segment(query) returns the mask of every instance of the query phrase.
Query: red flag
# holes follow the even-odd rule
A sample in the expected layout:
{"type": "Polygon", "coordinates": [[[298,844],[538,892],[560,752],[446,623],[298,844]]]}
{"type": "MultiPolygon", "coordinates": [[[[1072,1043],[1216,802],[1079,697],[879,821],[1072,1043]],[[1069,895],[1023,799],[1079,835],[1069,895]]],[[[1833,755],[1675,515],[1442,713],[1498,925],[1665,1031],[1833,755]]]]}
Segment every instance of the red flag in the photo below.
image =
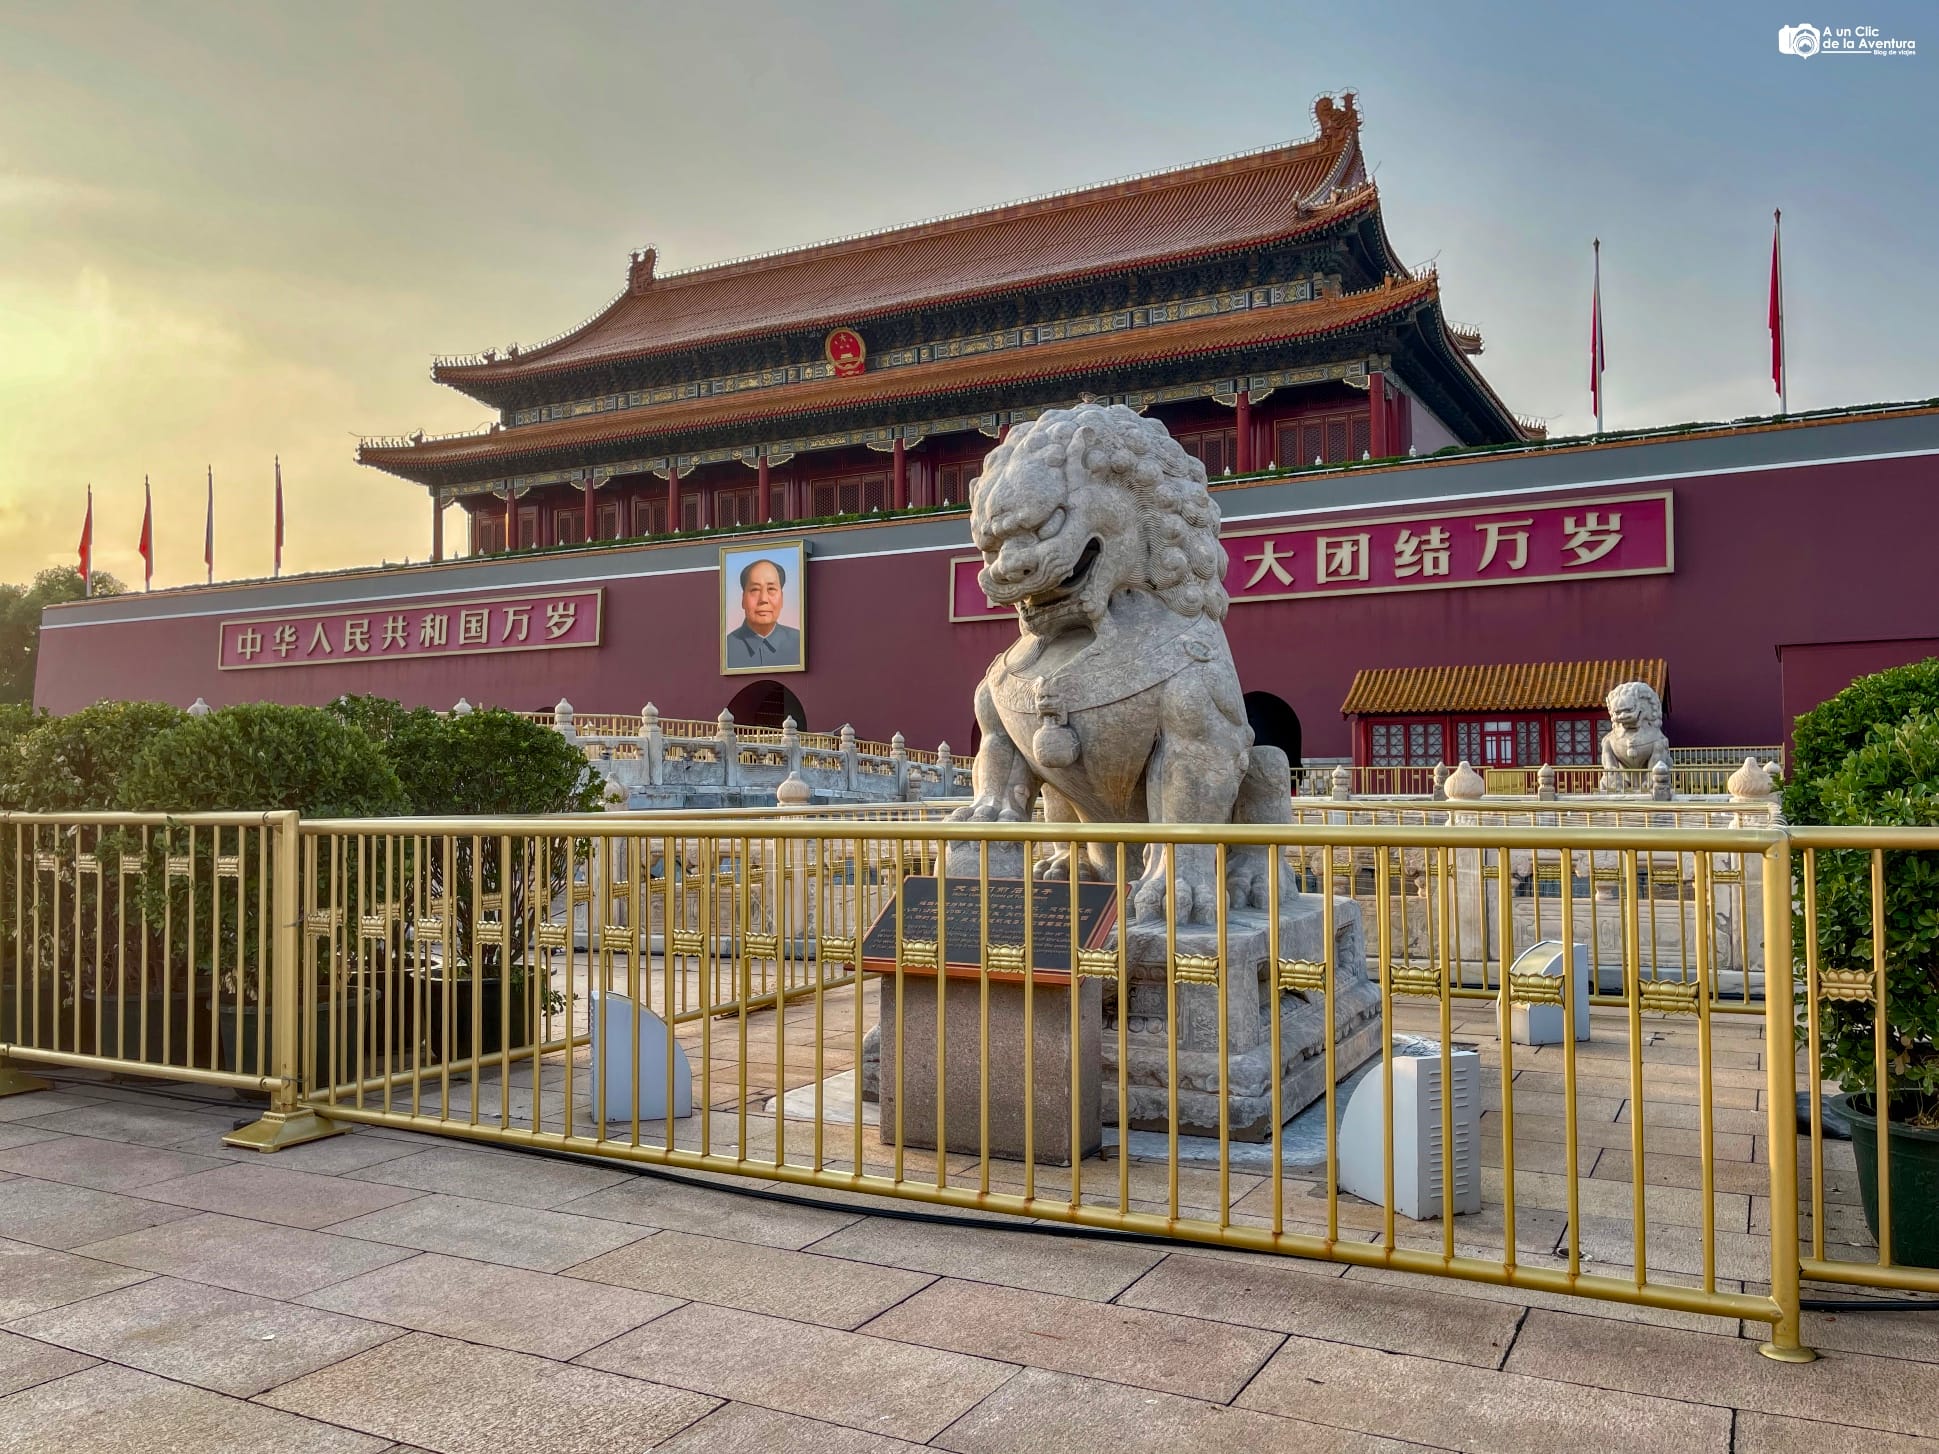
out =
{"type": "Polygon", "coordinates": [[[1768,322],[1771,338],[1771,374],[1774,386],[1780,397],[1781,411],[1788,412],[1787,390],[1784,363],[1784,326],[1781,275],[1781,211],[1774,211],[1774,232],[1769,291],[1768,322]]]}
{"type": "Polygon", "coordinates": [[[274,561],[273,574],[279,576],[284,542],[285,528],[283,489],[280,471],[280,457],[277,455],[275,463],[275,517],[274,540],[274,561]]]}
{"type": "Polygon", "coordinates": [[[1601,389],[1601,378],[1606,362],[1600,303],[1599,258],[1599,238],[1594,242],[1595,256],[1595,271],[1592,298],[1592,322],[1590,346],[1590,383],[1597,433],[1602,432],[1603,400],[1601,389]]]}
{"type": "Polygon", "coordinates": [[[138,550],[144,561],[144,590],[152,589],[153,559],[152,514],[152,496],[148,479],[144,476],[144,514],[138,550]]]}
{"type": "Polygon", "coordinates": [[[79,570],[84,582],[84,595],[91,596],[92,566],[91,556],[92,550],[92,496],[90,483],[87,488],[87,503],[83,527],[78,546],[79,570]]]}
{"type": "Polygon", "coordinates": [[[212,584],[213,576],[214,530],[214,511],[212,466],[208,466],[207,507],[205,521],[205,562],[207,583],[212,584]]]}

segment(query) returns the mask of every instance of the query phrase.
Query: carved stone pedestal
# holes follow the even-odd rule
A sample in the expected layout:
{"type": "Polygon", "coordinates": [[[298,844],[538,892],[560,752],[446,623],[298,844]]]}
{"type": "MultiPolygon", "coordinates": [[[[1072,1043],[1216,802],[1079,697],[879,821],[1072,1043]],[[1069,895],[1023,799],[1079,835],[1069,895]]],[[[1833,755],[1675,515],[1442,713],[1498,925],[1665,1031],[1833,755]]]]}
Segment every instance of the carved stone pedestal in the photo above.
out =
{"type": "MultiPolygon", "coordinates": [[[[1022,982],[989,983],[989,1152],[993,1158],[1023,1160],[1026,1122],[1032,1127],[1032,1154],[1038,1163],[1065,1165],[1072,1161],[1073,1048],[1072,995],[1077,997],[1076,1065],[1077,1155],[1080,1159],[1101,1147],[1102,984],[1093,978],[1073,985],[1038,981],[1031,989],[1031,1012],[1027,1035],[1022,982]],[[1032,1082],[1026,1097],[1024,1045],[1030,1043],[1032,1082]]],[[[981,1147],[982,1092],[979,1041],[982,1023],[982,989],[975,979],[904,974],[899,1017],[893,976],[881,977],[880,1090],[882,1140],[893,1144],[898,1103],[904,1145],[935,1148],[938,1074],[936,993],[940,982],[944,996],[942,1078],[946,1150],[977,1155],[981,1147]],[[900,1025],[902,1057],[899,1098],[895,1055],[900,1025]]]]}
{"type": "MultiPolygon", "coordinates": [[[[1273,1075],[1279,1076],[1282,1118],[1289,1118],[1325,1094],[1325,1035],[1319,990],[1278,990],[1269,962],[1268,918],[1263,910],[1228,911],[1225,960],[1219,963],[1219,932],[1211,925],[1180,926],[1173,942],[1183,972],[1176,990],[1177,1025],[1168,1020],[1165,925],[1132,924],[1129,942],[1129,1004],[1105,1006],[1102,1100],[1105,1120],[1118,1121],[1118,1015],[1127,1014],[1127,1125],[1136,1130],[1168,1130],[1172,1119],[1169,1045],[1176,1034],[1178,1131],[1182,1135],[1217,1136],[1222,1092],[1227,1100],[1228,1134],[1236,1141],[1263,1141],[1271,1135],[1273,1075]],[[1279,1066],[1271,1065],[1270,1015],[1277,1012],[1281,1026],[1279,1066]],[[1226,1063],[1220,1064],[1219,993],[1222,984],[1226,1002],[1226,1063]]],[[[1334,899],[1333,957],[1335,1077],[1343,1077],[1379,1051],[1382,1033],[1379,990],[1367,977],[1360,911],[1350,899],[1334,899]]],[[[1327,962],[1322,899],[1302,895],[1283,904],[1278,951],[1284,980],[1296,983],[1314,973],[1302,965],[1327,962]]]]}

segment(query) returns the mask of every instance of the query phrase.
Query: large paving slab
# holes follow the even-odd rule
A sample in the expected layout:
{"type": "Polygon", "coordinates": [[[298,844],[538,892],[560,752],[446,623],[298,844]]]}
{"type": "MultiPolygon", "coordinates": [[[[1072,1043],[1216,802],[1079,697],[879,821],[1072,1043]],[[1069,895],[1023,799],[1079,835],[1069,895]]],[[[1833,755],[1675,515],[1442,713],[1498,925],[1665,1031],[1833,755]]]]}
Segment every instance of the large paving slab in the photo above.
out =
{"type": "Polygon", "coordinates": [[[734,1310],[689,1304],[578,1359],[589,1366],[686,1387],[715,1396],[919,1442],[929,1440],[1007,1380],[1017,1370],[1005,1364],[734,1310]]]}
{"type": "Polygon", "coordinates": [[[0,1237],[57,1249],[69,1249],[125,1233],[192,1216],[191,1211],[123,1195],[24,1177],[17,1177],[0,1184],[0,1237]]]}
{"type": "Polygon", "coordinates": [[[1050,1234],[941,1225],[931,1223],[873,1218],[833,1233],[811,1246],[815,1253],[896,1267],[1108,1302],[1163,1258],[1165,1250],[1137,1244],[1065,1237],[1050,1234]]]}
{"type": "Polygon", "coordinates": [[[1666,1398],[1588,1388],[1580,1384],[1489,1370],[1294,1336],[1238,1398],[1241,1406],[1350,1429],[1481,1454],[1588,1448],[1606,1454],[1729,1454],[1731,1423],[1729,1410],[1666,1398]]]}
{"type": "Polygon", "coordinates": [[[0,1400],[0,1451],[11,1454],[268,1454],[382,1454],[386,1440],[295,1416],[132,1369],[101,1364],[0,1400]]]}
{"type": "Polygon", "coordinates": [[[843,1259],[663,1230],[569,1269],[573,1277],[851,1330],[933,1282],[930,1275],[843,1259]]]}
{"type": "MultiPolygon", "coordinates": [[[[0,1395],[6,1395],[92,1367],[96,1362],[94,1358],[8,1331],[0,1331],[0,1395]]],[[[4,1418],[5,1403],[0,1401],[0,1418],[4,1418]]]]}
{"type": "Polygon", "coordinates": [[[862,1330],[869,1335],[1224,1403],[1234,1397],[1284,1340],[1275,1333],[1196,1318],[986,1284],[944,1278],[868,1323],[862,1330]]]}
{"type": "Polygon", "coordinates": [[[808,1207],[741,1194],[749,1188],[718,1190],[650,1176],[634,1176],[612,1187],[559,1204],[558,1209],[577,1214],[635,1223],[640,1225],[797,1250],[859,1220],[856,1212],[808,1207]]]}
{"type": "Polygon", "coordinates": [[[1417,1454],[1421,1447],[1255,1411],[1035,1369],[1025,1369],[930,1442],[959,1454],[1096,1454],[1303,1454],[1417,1454]]]}
{"type": "Polygon", "coordinates": [[[271,1298],[292,1298],[409,1256],[404,1250],[371,1242],[202,1212],[182,1220],[86,1245],[85,1256],[271,1298]]]}
{"type": "Polygon", "coordinates": [[[333,1232],[346,1236],[544,1272],[557,1272],[650,1234],[638,1226],[540,1209],[427,1193],[395,1207],[332,1225],[333,1232]]]}
{"type": "Polygon", "coordinates": [[[337,1176],[320,1175],[260,1161],[218,1163],[216,1168],[141,1187],[139,1194],[145,1198],[191,1208],[312,1230],[414,1199],[423,1193],[395,1187],[371,1185],[337,1176]]]}
{"type": "Polygon", "coordinates": [[[307,1295],[305,1303],[406,1328],[566,1361],[680,1305],[678,1299],[578,1279],[426,1253],[307,1295]]]}
{"type": "Polygon", "coordinates": [[[1510,1370],[1602,1389],[1644,1391],[1694,1401],[1726,1400],[1737,1408],[1906,1434],[1928,1435],[1939,1429],[1939,1379],[1927,1365],[1844,1352],[1804,1366],[1743,1357],[1747,1343],[1702,1334],[1553,1312],[1531,1311],[1506,1365],[1510,1370]],[[1721,1359],[1731,1359],[1726,1395],[1721,1392],[1715,1364],[1721,1359]]]}
{"type": "Polygon", "coordinates": [[[140,1284],[19,1320],[10,1329],[56,1345],[223,1393],[247,1397],[399,1335],[397,1328],[168,1277],[155,1277],[140,1284]]]}
{"type": "Polygon", "coordinates": [[[196,1172],[233,1164],[226,1159],[90,1137],[50,1133],[50,1138],[0,1153],[0,1169],[21,1175],[108,1191],[129,1191],[196,1172]]]}
{"type": "Polygon", "coordinates": [[[914,1454],[928,1446],[745,1404],[727,1404],[659,1447],[667,1454],[914,1454]]]}
{"type": "Polygon", "coordinates": [[[265,1394],[259,1402],[448,1454],[583,1454],[587,1451],[648,1448],[713,1411],[715,1400],[657,1383],[419,1333],[412,1333],[265,1394]]]}
{"type": "Polygon", "coordinates": [[[421,1151],[401,1159],[389,1160],[349,1173],[356,1180],[537,1208],[553,1207],[630,1179],[628,1172],[617,1168],[578,1164],[530,1156],[500,1154],[464,1145],[421,1151]]]}
{"type": "Polygon", "coordinates": [[[1522,1316],[1519,1308],[1475,1302],[1436,1292],[1418,1279],[1392,1286],[1338,1279],[1316,1279],[1277,1265],[1269,1258],[1211,1260],[1179,1255],[1168,1258],[1118,1299],[1122,1305],[1261,1328],[1493,1368],[1500,1365],[1522,1316]]]}
{"type": "Polygon", "coordinates": [[[150,1276],[147,1272],[30,1244],[0,1238],[0,1322],[9,1321],[137,1283],[150,1276]]]}

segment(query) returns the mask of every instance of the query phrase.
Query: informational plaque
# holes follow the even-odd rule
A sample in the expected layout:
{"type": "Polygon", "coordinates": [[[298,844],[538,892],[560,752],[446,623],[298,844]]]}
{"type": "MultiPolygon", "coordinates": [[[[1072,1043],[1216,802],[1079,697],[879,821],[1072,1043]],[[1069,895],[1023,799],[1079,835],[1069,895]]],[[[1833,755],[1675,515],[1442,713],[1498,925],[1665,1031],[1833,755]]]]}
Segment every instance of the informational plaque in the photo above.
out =
{"type": "MultiPolygon", "coordinates": [[[[1069,882],[989,879],[987,911],[978,880],[951,878],[942,891],[939,916],[939,880],[931,875],[905,878],[901,894],[901,941],[898,947],[896,902],[888,903],[863,942],[863,970],[893,973],[899,962],[905,974],[935,975],[939,967],[951,978],[980,978],[984,973],[984,927],[988,923],[991,980],[1069,983],[1072,977],[1072,892],[1069,882]],[[1028,914],[1029,964],[1022,962],[1028,914]]],[[[1088,950],[1105,948],[1117,923],[1117,894],[1114,885],[1080,881],[1075,896],[1077,948],[1088,950]]]]}

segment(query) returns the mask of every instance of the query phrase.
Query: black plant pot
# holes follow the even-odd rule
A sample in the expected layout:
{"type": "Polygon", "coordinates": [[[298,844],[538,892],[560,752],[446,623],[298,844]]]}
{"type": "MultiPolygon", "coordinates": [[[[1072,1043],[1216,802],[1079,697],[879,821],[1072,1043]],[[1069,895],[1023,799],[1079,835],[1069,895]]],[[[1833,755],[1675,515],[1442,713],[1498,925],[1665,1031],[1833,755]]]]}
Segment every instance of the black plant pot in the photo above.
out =
{"type": "Polygon", "coordinates": [[[101,997],[83,993],[65,1013],[69,1017],[62,1026],[63,1049],[77,1041],[83,1053],[156,1065],[210,1067],[216,1059],[210,1032],[207,996],[180,990],[165,994],[155,990],[144,996],[131,990],[126,994],[101,997]]]}
{"type": "MultiPolygon", "coordinates": [[[[332,1004],[326,992],[315,996],[305,1015],[308,1044],[298,1041],[298,1065],[310,1064],[318,1083],[340,1083],[358,1074],[358,1048],[363,1050],[362,1071],[368,1076],[382,1071],[381,1058],[385,1050],[384,1013],[387,998],[381,984],[371,984],[359,995],[339,995],[335,1002],[337,1055],[334,1067],[329,1063],[332,1004]]],[[[247,1004],[240,1007],[224,1006],[221,1018],[222,1069],[247,1074],[275,1074],[273,1041],[265,1042],[271,1031],[257,1004],[247,1004]],[[263,1059],[258,1070],[259,1044],[263,1059]]],[[[409,1049],[407,1037],[398,1033],[390,1044],[398,1065],[407,1064],[409,1049]]]]}
{"type": "Polygon", "coordinates": [[[441,973],[409,971],[406,984],[407,1004],[402,1007],[399,1019],[422,1037],[427,1062],[460,1061],[509,1049],[517,1053],[533,1044],[533,1018],[528,1003],[532,985],[521,978],[505,997],[500,978],[458,978],[450,981],[450,1011],[447,1024],[445,980],[441,973]],[[477,1007],[477,1037],[474,1051],[473,1019],[474,999],[477,1007]]]}
{"type": "Polygon", "coordinates": [[[59,1000],[58,987],[51,976],[43,975],[38,986],[28,986],[11,980],[0,984],[0,1043],[15,1044],[30,1048],[56,1048],[56,1035],[60,1022],[57,1018],[59,1000]]]}
{"type": "MultiPolygon", "coordinates": [[[[1939,1267],[1939,1130],[1913,1128],[1895,1120],[1887,1126],[1892,1227],[1890,1257],[1897,1264],[1916,1267],[1939,1267]]],[[[1878,1127],[1875,1096],[1840,1096],[1830,1102],[1849,1122],[1862,1203],[1874,1238],[1878,1240],[1878,1127]]]]}

